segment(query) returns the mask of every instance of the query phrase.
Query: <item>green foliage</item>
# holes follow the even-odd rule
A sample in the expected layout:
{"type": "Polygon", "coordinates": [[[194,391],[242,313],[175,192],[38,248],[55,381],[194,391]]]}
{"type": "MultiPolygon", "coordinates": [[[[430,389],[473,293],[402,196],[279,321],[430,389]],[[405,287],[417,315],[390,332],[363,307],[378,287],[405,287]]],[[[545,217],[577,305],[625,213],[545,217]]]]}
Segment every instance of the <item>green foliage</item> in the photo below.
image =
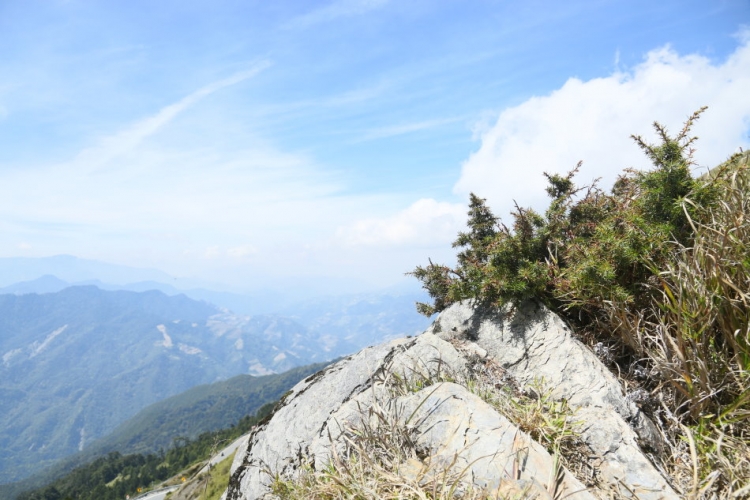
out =
{"type": "Polygon", "coordinates": [[[216,448],[216,443],[230,442],[248,431],[271,412],[274,404],[266,404],[253,416],[243,417],[236,425],[219,431],[203,433],[194,440],[184,438],[175,440],[175,446],[164,452],[146,455],[138,454],[123,455],[118,452],[113,452],[73,471],[69,474],[46,487],[18,495],[17,500],[54,500],[66,498],[73,498],[83,500],[121,500],[128,494],[135,498],[139,488],[145,489],[174,475],[194,463],[207,459],[216,448]]]}
{"type": "Polygon", "coordinates": [[[458,300],[471,299],[499,306],[531,299],[541,301],[575,325],[582,338],[622,346],[619,373],[626,378],[633,359],[650,374],[646,380],[627,380],[626,384],[643,385],[663,405],[660,422],[671,447],[670,472],[691,498],[745,497],[749,490],[746,482],[750,469],[750,288],[750,153],[739,154],[700,178],[691,176],[693,138],[688,133],[704,108],[691,115],[680,132],[673,138],[661,124],[654,124],[660,143],[651,145],[638,136],[632,136],[654,166],[647,172],[626,170],[608,193],[595,184],[578,188],[573,181],[577,168],[565,176],[546,174],[551,201],[544,215],[515,207],[512,229],[498,223],[481,198],[472,195],[468,233],[460,234],[454,245],[462,249],[455,269],[431,263],[412,272],[432,296],[434,304],[417,306],[424,313],[439,312],[458,300]]]}
{"type": "Polygon", "coordinates": [[[543,293],[548,285],[546,264],[544,258],[546,254],[545,220],[533,211],[518,208],[514,215],[515,222],[512,230],[498,223],[498,219],[492,214],[484,199],[478,197],[472,193],[471,198],[468,225],[471,231],[460,234],[452,246],[463,249],[458,253],[458,267],[453,269],[432,262],[426,267],[418,267],[410,274],[419,279],[434,301],[433,305],[417,303],[419,313],[427,315],[439,312],[455,302],[468,298],[477,298],[483,301],[495,302],[518,301],[543,293]]]}
{"type": "Polygon", "coordinates": [[[692,138],[688,136],[692,124],[703,110],[690,117],[681,132],[673,139],[658,122],[654,125],[662,141],[660,145],[650,145],[638,136],[634,138],[654,164],[654,170],[647,172],[626,171],[619,179],[611,193],[606,193],[595,184],[578,188],[573,179],[581,164],[566,175],[546,174],[550,204],[544,215],[516,206],[511,227],[499,223],[482,198],[471,195],[468,225],[471,231],[459,235],[453,246],[461,248],[456,269],[430,262],[427,267],[417,267],[411,274],[421,281],[435,302],[431,305],[418,304],[419,311],[428,314],[437,313],[456,301],[470,298],[499,305],[509,302],[518,303],[528,299],[536,299],[583,321],[606,318],[608,303],[634,304],[644,297],[644,286],[653,275],[653,264],[661,264],[670,256],[665,241],[689,242],[691,230],[682,202],[689,193],[703,201],[710,201],[712,192],[690,176],[692,138]]]}

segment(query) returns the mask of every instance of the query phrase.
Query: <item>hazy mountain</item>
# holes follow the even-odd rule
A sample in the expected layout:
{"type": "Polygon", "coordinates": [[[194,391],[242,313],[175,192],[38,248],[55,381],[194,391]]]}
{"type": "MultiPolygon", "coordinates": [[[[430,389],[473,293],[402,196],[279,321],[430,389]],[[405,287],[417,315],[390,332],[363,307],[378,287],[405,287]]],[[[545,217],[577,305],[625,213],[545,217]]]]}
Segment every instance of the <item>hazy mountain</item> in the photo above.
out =
{"type": "Polygon", "coordinates": [[[430,319],[416,313],[415,302],[427,300],[423,293],[385,294],[372,293],[325,297],[298,302],[281,310],[281,314],[305,325],[312,337],[317,338],[324,350],[336,356],[353,353],[366,346],[376,344],[388,339],[419,334],[429,325],[430,319]]]}
{"type": "Polygon", "coordinates": [[[32,476],[17,483],[0,485],[0,498],[13,498],[20,492],[42,487],[76,468],[114,451],[124,454],[137,453],[147,454],[171,447],[175,438],[181,437],[193,439],[202,433],[227,428],[237,423],[244,417],[255,414],[265,405],[275,402],[299,381],[325,367],[329,363],[321,363],[294,368],[283,373],[256,377],[248,375],[239,375],[228,380],[197,386],[184,392],[148,406],[119,426],[111,433],[93,443],[83,451],[62,459],[49,468],[35,471],[32,476]]]}
{"type": "MultiPolygon", "coordinates": [[[[205,301],[230,310],[239,314],[266,314],[275,312],[289,307],[292,300],[278,292],[267,290],[244,293],[246,294],[200,288],[179,289],[170,284],[152,280],[132,282],[122,284],[105,282],[99,279],[86,279],[78,281],[66,281],[53,274],[46,274],[29,280],[8,284],[0,288],[0,294],[54,293],[71,286],[81,286],[92,285],[103,290],[120,290],[140,292],[156,290],[168,295],[176,295],[183,294],[195,300],[205,301]]],[[[86,276],[89,274],[80,274],[86,276]]]]}
{"type": "Polygon", "coordinates": [[[294,302],[270,291],[263,294],[242,294],[202,289],[179,290],[170,285],[152,281],[139,282],[119,285],[92,280],[71,284],[54,276],[46,275],[31,281],[16,283],[0,289],[0,293],[11,293],[15,294],[56,292],[72,285],[93,285],[104,290],[125,290],[139,292],[157,290],[167,295],[183,294],[193,299],[203,301],[228,309],[237,314],[252,315],[274,313],[295,320],[306,328],[308,335],[322,342],[324,351],[336,356],[352,353],[366,346],[391,338],[419,333],[427,327],[429,319],[417,314],[414,306],[415,302],[427,300],[426,293],[418,291],[418,286],[402,286],[380,293],[354,294],[320,297],[294,302]]]}
{"type": "Polygon", "coordinates": [[[90,280],[100,280],[107,282],[119,284],[143,281],[171,282],[175,279],[168,274],[154,269],[136,268],[76,257],[68,255],[58,255],[53,257],[36,258],[16,257],[0,258],[0,286],[6,286],[14,283],[33,280],[46,275],[52,275],[68,283],[90,280]]]}
{"type": "Polygon", "coordinates": [[[104,291],[92,286],[67,288],[59,292],[46,294],[0,295],[0,450],[0,483],[20,478],[32,470],[85,447],[146,406],[193,387],[243,373],[261,375],[332,358],[302,325],[290,319],[276,316],[237,316],[207,303],[193,300],[183,295],[169,296],[157,291],[139,293],[124,291],[104,291]]]}
{"type": "MultiPolygon", "coordinates": [[[[24,257],[0,258],[0,288],[24,282],[33,287],[36,280],[45,276],[53,276],[71,285],[94,285],[104,289],[121,289],[134,291],[159,290],[169,295],[184,293],[193,298],[221,305],[241,314],[257,314],[274,312],[294,301],[316,297],[324,293],[348,293],[352,290],[362,289],[364,285],[356,280],[342,280],[312,276],[302,277],[278,277],[265,279],[266,285],[250,284],[246,290],[224,284],[186,277],[176,277],[155,269],[139,268],[65,255],[38,258],[24,257]]],[[[42,293],[58,290],[44,288],[43,280],[40,289],[31,291],[42,293]]]]}
{"type": "MultiPolygon", "coordinates": [[[[274,278],[271,285],[248,284],[247,288],[241,289],[224,284],[183,277],[174,277],[160,270],[139,268],[65,255],[33,258],[22,257],[0,258],[0,293],[47,293],[61,290],[66,285],[93,285],[102,289],[140,291],[159,290],[168,295],[184,294],[197,300],[204,300],[229,309],[239,314],[267,314],[289,309],[292,304],[325,296],[351,296],[369,288],[366,284],[350,280],[339,280],[314,276],[274,278]]],[[[393,296],[422,295],[418,280],[404,278],[401,282],[384,289],[370,290],[372,294],[393,296]]]]}

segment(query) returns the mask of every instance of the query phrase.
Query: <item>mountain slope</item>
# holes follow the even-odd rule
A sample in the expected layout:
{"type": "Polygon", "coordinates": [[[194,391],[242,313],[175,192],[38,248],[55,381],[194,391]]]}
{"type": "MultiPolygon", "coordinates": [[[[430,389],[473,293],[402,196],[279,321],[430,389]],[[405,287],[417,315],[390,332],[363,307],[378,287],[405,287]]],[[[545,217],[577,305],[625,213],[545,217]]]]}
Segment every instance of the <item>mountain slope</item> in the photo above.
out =
{"type": "Polygon", "coordinates": [[[309,338],[304,327],[289,319],[269,316],[239,317],[206,303],[195,301],[181,295],[169,297],[159,292],[102,291],[94,287],[70,287],[55,294],[0,295],[0,450],[0,483],[15,480],[61,457],[82,449],[148,405],[196,386],[244,373],[261,374],[276,372],[330,357],[309,338]]]}
{"type": "Polygon", "coordinates": [[[116,450],[122,453],[147,453],[171,446],[174,438],[181,437],[191,439],[203,432],[229,427],[245,416],[253,414],[263,405],[277,400],[296,383],[326,367],[330,363],[326,362],[291,369],[283,373],[256,377],[248,375],[239,375],[227,380],[195,387],[185,392],[148,406],[109,434],[92,445],[92,451],[103,453],[116,450]]]}
{"type": "Polygon", "coordinates": [[[198,386],[149,406],[121,425],[110,434],[96,441],[83,451],[63,459],[46,469],[36,471],[34,475],[17,483],[0,485],[0,498],[13,498],[21,492],[41,488],[66,475],[75,468],[82,467],[112,453],[124,455],[136,453],[146,454],[169,449],[175,444],[175,438],[194,439],[205,432],[213,432],[233,426],[239,422],[244,430],[245,419],[257,413],[264,414],[271,409],[267,409],[300,380],[324,368],[328,362],[299,367],[279,374],[256,377],[241,374],[228,380],[198,386]]]}

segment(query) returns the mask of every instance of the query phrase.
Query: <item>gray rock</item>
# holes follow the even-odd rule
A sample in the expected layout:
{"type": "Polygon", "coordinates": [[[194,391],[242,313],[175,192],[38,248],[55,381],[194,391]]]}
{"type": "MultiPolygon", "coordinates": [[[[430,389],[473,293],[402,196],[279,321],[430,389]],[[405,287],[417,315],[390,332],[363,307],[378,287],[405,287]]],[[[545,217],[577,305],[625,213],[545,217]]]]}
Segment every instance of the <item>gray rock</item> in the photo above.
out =
{"type": "Polygon", "coordinates": [[[432,463],[440,463],[463,475],[474,487],[491,493],[499,491],[509,481],[518,482],[539,495],[548,494],[552,497],[579,500],[595,498],[582,484],[563,468],[556,469],[554,460],[544,447],[522,432],[492,407],[460,385],[449,383],[441,383],[436,388],[430,387],[409,396],[398,398],[395,403],[408,415],[414,414],[413,418],[424,431],[419,434],[417,443],[431,458],[432,463]]]}
{"type": "Polygon", "coordinates": [[[629,422],[646,434],[653,425],[638,409],[633,398],[626,398],[616,379],[587,348],[575,340],[562,320],[539,305],[528,304],[517,310],[475,309],[471,303],[460,303],[444,311],[426,333],[414,339],[401,339],[366,349],[297,384],[281,402],[270,419],[255,429],[244,453],[238,452],[233,464],[230,485],[223,498],[230,500],[268,498],[272,473],[294,479],[305,466],[319,470],[344,449],[346,436],[373,418],[368,409],[386,409],[398,418],[409,414],[413,419],[403,422],[414,435],[419,452],[399,466],[400,473],[409,475],[425,469],[421,457],[430,456],[429,465],[446,467],[461,477],[461,488],[484,488],[494,493],[532,492],[540,498],[548,498],[551,478],[557,478],[557,491],[568,498],[679,498],[639,447],[639,438],[629,422]],[[591,457],[587,466],[597,471],[597,488],[586,488],[564,468],[555,469],[553,457],[496,410],[461,386],[477,375],[477,368],[490,360],[508,372],[497,380],[528,390],[544,391],[559,400],[565,400],[576,412],[572,418],[591,457]]]}
{"type": "Polygon", "coordinates": [[[243,455],[238,452],[231,469],[233,476],[240,483],[240,490],[229,490],[227,496],[230,500],[242,498],[252,499],[259,498],[266,493],[270,482],[269,471],[293,476],[308,456],[308,448],[315,437],[321,436],[329,416],[347,401],[370,386],[373,376],[381,370],[386,358],[400,347],[413,344],[415,340],[399,339],[386,344],[364,349],[355,355],[339,362],[297,384],[280,402],[271,419],[256,428],[249,440],[247,452],[243,455]]]}
{"type": "Polygon", "coordinates": [[[446,340],[467,339],[486,350],[491,358],[506,370],[525,388],[539,385],[556,400],[566,400],[571,407],[578,410],[575,419],[581,421],[578,430],[596,458],[591,464],[598,470],[603,488],[615,490],[620,497],[646,499],[679,498],[667,481],[641,450],[639,441],[652,449],[660,449],[661,441],[655,426],[624,393],[618,381],[589,349],[572,337],[570,330],[558,316],[539,304],[528,302],[515,309],[509,306],[499,310],[486,307],[477,307],[471,302],[466,301],[452,305],[444,311],[428,330],[446,340]]]}

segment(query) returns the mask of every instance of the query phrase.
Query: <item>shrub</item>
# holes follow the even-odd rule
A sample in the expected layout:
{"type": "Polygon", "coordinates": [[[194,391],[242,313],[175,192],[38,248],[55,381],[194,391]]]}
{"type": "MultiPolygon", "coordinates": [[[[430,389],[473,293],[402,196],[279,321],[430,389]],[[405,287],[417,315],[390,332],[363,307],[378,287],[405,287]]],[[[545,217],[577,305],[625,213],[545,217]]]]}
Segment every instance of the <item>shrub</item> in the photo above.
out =
{"type": "Polygon", "coordinates": [[[737,155],[701,178],[691,176],[693,138],[689,131],[705,107],[690,116],[681,131],[673,138],[662,125],[654,123],[660,143],[651,145],[638,136],[632,137],[654,165],[648,172],[625,170],[609,193],[595,184],[579,187],[573,182],[578,166],[566,175],[546,174],[550,203],[544,215],[516,206],[510,228],[493,215],[483,199],[471,194],[467,233],[460,233],[453,246],[460,249],[455,269],[432,262],[409,273],[420,280],[434,302],[417,306],[424,315],[439,312],[458,300],[471,299],[495,305],[538,299],[572,323],[583,339],[621,345],[622,359],[645,366],[649,379],[625,383],[644,385],[665,408],[660,417],[673,447],[673,474],[676,481],[688,484],[694,499],[720,490],[722,495],[750,493],[750,486],[742,485],[750,473],[750,248],[750,170],[747,153],[737,155]]]}
{"type": "MultiPolygon", "coordinates": [[[[654,266],[659,267],[671,257],[663,242],[673,240],[688,245],[693,235],[688,218],[697,209],[690,205],[685,210],[683,202],[689,194],[701,203],[711,203],[716,191],[690,175],[693,138],[689,137],[690,127],[704,109],[692,114],[677,137],[670,137],[663,125],[654,124],[663,143],[652,146],[639,137],[633,137],[656,167],[650,172],[625,171],[609,194],[596,185],[577,187],[573,178],[581,164],[566,175],[546,174],[551,202],[544,215],[516,206],[511,227],[504,225],[493,215],[483,199],[471,194],[467,233],[460,233],[453,245],[460,249],[456,269],[430,262],[427,267],[418,267],[410,273],[421,281],[433,300],[433,304],[418,304],[418,310],[428,315],[442,310],[454,302],[469,298],[500,305],[507,302],[518,303],[527,299],[538,299],[581,324],[608,322],[612,302],[627,307],[642,306],[648,302],[647,285],[654,276],[654,266]]],[[[624,339],[632,348],[638,348],[631,339],[624,339]]]]}

